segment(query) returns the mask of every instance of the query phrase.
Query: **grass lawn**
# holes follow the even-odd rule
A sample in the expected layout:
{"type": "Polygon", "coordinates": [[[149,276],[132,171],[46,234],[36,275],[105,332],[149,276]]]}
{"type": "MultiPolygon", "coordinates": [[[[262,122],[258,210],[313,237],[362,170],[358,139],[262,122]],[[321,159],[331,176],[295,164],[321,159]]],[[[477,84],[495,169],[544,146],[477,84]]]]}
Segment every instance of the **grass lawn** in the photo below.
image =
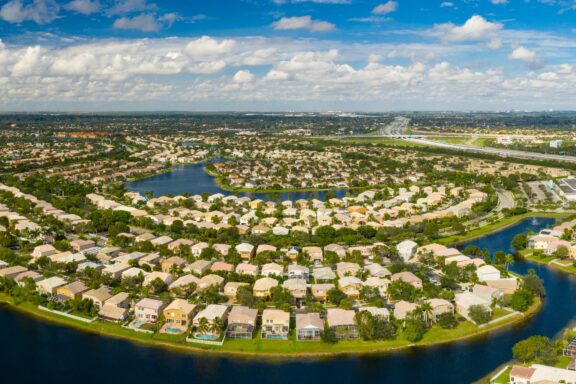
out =
{"type": "Polygon", "coordinates": [[[486,146],[486,141],[487,143],[488,138],[478,138],[471,143],[471,144],[475,146],[484,147],[486,146]]]}
{"type": "Polygon", "coordinates": [[[467,241],[484,236],[491,233],[515,224],[527,218],[532,217],[561,218],[565,218],[571,215],[566,213],[544,212],[529,212],[524,214],[504,218],[492,224],[486,225],[480,228],[474,229],[463,235],[454,235],[440,238],[435,242],[447,245],[467,241]]]}
{"type": "Polygon", "coordinates": [[[512,368],[510,365],[506,370],[501,373],[493,382],[493,383],[500,384],[508,384],[510,379],[510,373],[512,369],[512,368]]]}
{"type": "Polygon", "coordinates": [[[397,139],[382,137],[360,136],[359,137],[345,138],[339,139],[337,140],[344,143],[357,144],[381,144],[393,146],[404,147],[425,147],[426,145],[418,143],[397,139]]]}
{"type": "Polygon", "coordinates": [[[431,139],[431,140],[445,143],[457,145],[463,145],[468,143],[470,139],[470,137],[466,137],[446,136],[432,136],[427,138],[431,139]]]}

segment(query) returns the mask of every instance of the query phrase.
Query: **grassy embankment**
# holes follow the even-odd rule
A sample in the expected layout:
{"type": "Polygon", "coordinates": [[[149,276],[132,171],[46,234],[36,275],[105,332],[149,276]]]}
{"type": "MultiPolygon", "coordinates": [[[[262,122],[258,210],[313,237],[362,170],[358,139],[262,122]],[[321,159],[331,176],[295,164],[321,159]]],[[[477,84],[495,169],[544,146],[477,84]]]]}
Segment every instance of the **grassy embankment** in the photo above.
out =
{"type": "MultiPolygon", "coordinates": [[[[495,329],[506,327],[512,324],[524,321],[537,312],[541,305],[541,300],[536,301],[523,316],[512,316],[484,327],[480,328],[469,322],[461,322],[453,331],[434,326],[427,332],[422,340],[416,343],[411,343],[400,336],[394,340],[371,342],[358,340],[352,341],[345,341],[334,344],[329,344],[321,342],[295,342],[293,335],[289,341],[281,341],[263,340],[258,336],[251,340],[229,340],[221,347],[186,343],[184,335],[149,334],[139,333],[122,327],[118,324],[104,321],[98,321],[89,324],[48,312],[43,311],[30,303],[15,304],[11,297],[0,293],[0,302],[10,305],[15,309],[50,322],[72,327],[79,330],[112,337],[125,339],[137,343],[190,352],[209,352],[248,356],[255,355],[273,358],[284,358],[308,356],[322,357],[341,354],[386,352],[411,347],[422,347],[450,342],[479,336],[495,329]]],[[[495,312],[498,317],[506,316],[508,312],[503,310],[495,312]]]]}

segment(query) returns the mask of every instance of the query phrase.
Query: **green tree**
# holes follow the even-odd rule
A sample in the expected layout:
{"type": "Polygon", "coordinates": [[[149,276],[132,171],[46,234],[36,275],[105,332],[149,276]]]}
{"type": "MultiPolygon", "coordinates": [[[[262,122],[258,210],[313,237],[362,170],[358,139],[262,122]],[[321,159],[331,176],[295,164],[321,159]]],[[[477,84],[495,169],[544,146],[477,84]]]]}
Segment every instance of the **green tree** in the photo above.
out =
{"type": "Polygon", "coordinates": [[[458,324],[456,317],[450,312],[446,312],[437,316],[437,323],[441,328],[446,329],[451,329],[455,328],[458,324]]]}
{"type": "Polygon", "coordinates": [[[473,305],[469,307],[468,314],[473,321],[477,324],[484,324],[490,321],[491,319],[491,314],[489,309],[482,305],[473,305]]]}
{"type": "Polygon", "coordinates": [[[525,363],[531,362],[535,362],[549,365],[553,365],[557,362],[558,358],[554,348],[554,344],[548,337],[542,336],[532,336],[527,339],[519,342],[515,344],[512,351],[514,358],[518,359],[525,363]]]}

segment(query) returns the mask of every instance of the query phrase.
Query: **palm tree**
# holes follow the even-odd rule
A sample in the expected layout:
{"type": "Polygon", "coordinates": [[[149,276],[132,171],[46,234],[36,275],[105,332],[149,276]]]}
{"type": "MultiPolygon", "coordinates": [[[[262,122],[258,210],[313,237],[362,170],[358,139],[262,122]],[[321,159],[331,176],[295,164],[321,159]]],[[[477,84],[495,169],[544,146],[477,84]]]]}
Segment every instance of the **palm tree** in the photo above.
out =
{"type": "Polygon", "coordinates": [[[506,270],[508,270],[510,265],[513,265],[515,261],[514,256],[510,254],[507,254],[505,257],[505,266],[506,270]]]}
{"type": "Polygon", "coordinates": [[[220,317],[216,317],[213,321],[210,328],[211,333],[215,335],[219,335],[221,331],[222,327],[222,321],[220,317]]]}
{"type": "Polygon", "coordinates": [[[425,322],[427,326],[428,326],[432,318],[432,313],[433,309],[430,303],[425,301],[421,303],[419,307],[418,307],[422,314],[425,322]]]}
{"type": "Polygon", "coordinates": [[[199,320],[199,324],[197,328],[197,333],[203,334],[207,333],[209,326],[208,320],[204,317],[203,317],[199,320]]]}

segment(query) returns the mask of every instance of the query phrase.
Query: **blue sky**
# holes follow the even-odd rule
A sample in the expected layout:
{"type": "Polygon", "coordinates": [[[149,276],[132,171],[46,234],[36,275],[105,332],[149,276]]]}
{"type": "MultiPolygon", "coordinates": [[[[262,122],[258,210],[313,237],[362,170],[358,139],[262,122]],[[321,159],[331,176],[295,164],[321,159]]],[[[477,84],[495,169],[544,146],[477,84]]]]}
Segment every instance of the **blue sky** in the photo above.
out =
{"type": "Polygon", "coordinates": [[[576,0],[399,0],[391,1],[352,0],[68,0],[2,0],[0,9],[0,110],[363,110],[378,111],[401,110],[438,110],[575,109],[576,0]]]}

